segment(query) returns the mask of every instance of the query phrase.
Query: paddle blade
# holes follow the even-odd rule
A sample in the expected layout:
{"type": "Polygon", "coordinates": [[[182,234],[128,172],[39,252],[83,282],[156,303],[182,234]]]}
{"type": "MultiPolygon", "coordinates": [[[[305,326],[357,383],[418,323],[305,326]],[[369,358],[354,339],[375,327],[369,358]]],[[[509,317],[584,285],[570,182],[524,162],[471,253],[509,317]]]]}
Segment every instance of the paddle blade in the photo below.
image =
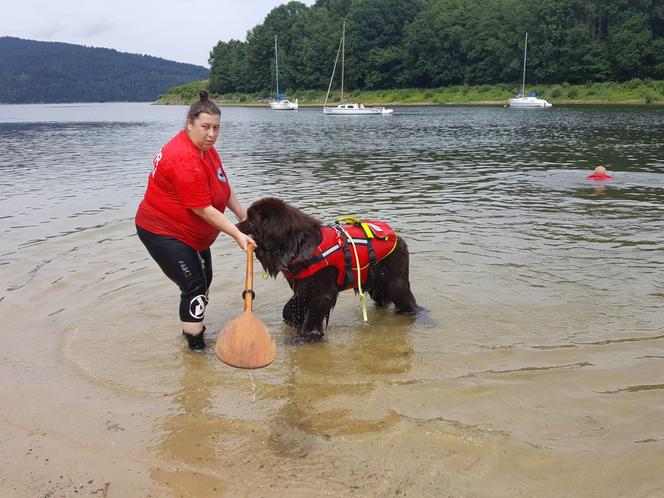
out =
{"type": "Polygon", "coordinates": [[[249,311],[245,312],[224,326],[221,331],[215,347],[215,351],[218,358],[225,363],[234,367],[251,369],[262,368],[272,363],[276,356],[276,345],[266,326],[249,311]]]}

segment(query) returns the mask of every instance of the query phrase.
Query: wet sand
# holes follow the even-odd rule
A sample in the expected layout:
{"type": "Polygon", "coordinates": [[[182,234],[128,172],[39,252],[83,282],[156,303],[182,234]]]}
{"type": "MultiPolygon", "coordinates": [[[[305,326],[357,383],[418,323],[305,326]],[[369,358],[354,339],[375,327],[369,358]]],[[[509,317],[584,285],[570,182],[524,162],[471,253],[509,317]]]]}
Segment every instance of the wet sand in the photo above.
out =
{"type": "MultiPolygon", "coordinates": [[[[131,224],[122,222],[49,244],[51,258],[6,294],[0,305],[21,320],[4,320],[15,333],[6,337],[0,370],[2,410],[1,496],[391,496],[657,496],[664,490],[662,438],[660,419],[663,404],[650,402],[664,360],[659,337],[636,332],[608,341],[579,340],[563,345],[496,343],[497,330],[491,347],[456,344],[462,332],[442,325],[471,310],[472,303],[454,302],[453,297],[417,278],[420,300],[432,312],[415,320],[370,307],[370,322],[362,324],[357,300],[346,292],[335,310],[326,343],[291,345],[291,331],[279,322],[280,305],[287,297],[286,282],[257,280],[256,315],[263,319],[279,342],[279,357],[273,366],[254,372],[232,369],[218,361],[212,352],[190,353],[177,333],[177,322],[155,303],[174,301],[173,293],[131,234],[131,224]],[[80,271],[76,264],[81,258],[95,268],[80,271]],[[628,365],[633,358],[640,358],[638,370],[628,365]],[[649,374],[653,381],[646,386],[641,379],[649,374]],[[91,274],[100,275],[96,282],[87,282],[91,274]]],[[[225,275],[213,284],[210,323],[220,325],[240,312],[241,300],[236,294],[242,280],[243,257],[226,242],[214,265],[225,275]]],[[[524,329],[529,316],[511,313],[496,322],[489,315],[505,313],[498,302],[464,327],[471,338],[492,322],[497,329],[515,322],[524,329]]],[[[421,260],[414,263],[415,275],[426,268],[421,260]]]]}

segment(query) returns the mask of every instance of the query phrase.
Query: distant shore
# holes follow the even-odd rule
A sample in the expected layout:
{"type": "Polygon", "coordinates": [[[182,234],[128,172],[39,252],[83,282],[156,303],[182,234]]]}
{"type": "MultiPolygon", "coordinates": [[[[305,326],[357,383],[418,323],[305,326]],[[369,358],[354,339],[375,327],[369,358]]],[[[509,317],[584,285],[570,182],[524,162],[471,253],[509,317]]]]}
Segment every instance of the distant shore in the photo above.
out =
{"type": "MultiPolygon", "coordinates": [[[[493,85],[462,85],[429,89],[406,89],[351,91],[345,95],[346,102],[360,102],[374,106],[408,106],[413,105],[426,106],[457,105],[500,106],[507,105],[508,99],[514,96],[517,89],[507,83],[493,85]]],[[[664,105],[664,80],[635,80],[619,83],[592,83],[580,85],[571,85],[566,83],[555,85],[532,85],[526,91],[535,91],[539,97],[545,99],[555,105],[664,105]]],[[[155,103],[165,105],[187,105],[199,98],[197,93],[202,89],[208,90],[208,80],[203,80],[172,88],[167,93],[160,96],[155,103]]],[[[218,105],[262,107],[269,105],[269,93],[266,91],[259,93],[210,94],[218,105]]],[[[322,107],[325,102],[325,92],[317,90],[305,90],[290,93],[289,98],[293,100],[297,99],[300,107],[322,107]]],[[[331,95],[327,105],[336,105],[339,101],[339,93],[331,95]]]]}
{"type": "MultiPolygon", "coordinates": [[[[508,100],[487,101],[445,102],[438,103],[426,102],[382,102],[378,103],[362,101],[367,107],[397,107],[420,106],[507,106],[508,100]]],[[[647,102],[644,100],[626,100],[622,101],[596,100],[565,100],[552,102],[555,105],[647,105],[660,106],[664,105],[664,101],[647,102]]],[[[217,105],[222,106],[247,107],[269,107],[269,101],[264,101],[242,102],[217,97],[213,99],[217,105]]],[[[153,103],[156,105],[189,105],[194,101],[174,100],[165,100],[159,99],[153,103]]],[[[299,107],[304,108],[319,108],[325,105],[322,103],[306,103],[298,102],[299,107]]],[[[333,106],[339,104],[337,102],[326,104],[333,106]]]]}

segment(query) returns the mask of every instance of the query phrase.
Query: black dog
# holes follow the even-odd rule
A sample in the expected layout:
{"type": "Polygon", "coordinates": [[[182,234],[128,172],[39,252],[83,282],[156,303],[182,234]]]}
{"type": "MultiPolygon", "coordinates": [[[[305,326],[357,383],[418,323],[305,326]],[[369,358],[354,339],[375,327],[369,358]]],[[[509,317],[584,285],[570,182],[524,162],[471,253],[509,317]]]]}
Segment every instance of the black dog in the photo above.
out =
{"type": "Polygon", "coordinates": [[[320,339],[324,334],[324,319],[327,326],[329,315],[336,303],[339,291],[353,287],[357,293],[357,267],[355,255],[362,253],[372,260],[359,265],[362,269],[362,287],[380,307],[393,303],[399,312],[411,314],[419,309],[409,286],[409,253],[405,241],[392,232],[390,227],[380,222],[365,222],[363,229],[346,225],[324,227],[321,222],[278,198],[264,198],[252,204],[247,211],[247,218],[236,226],[243,232],[252,235],[258,246],[255,252],[264,269],[274,278],[282,271],[294,294],[283,310],[284,321],[297,328],[300,336],[308,340],[320,339]],[[346,263],[335,266],[327,259],[342,258],[346,263]],[[328,239],[335,241],[327,251],[322,247],[328,239]],[[390,245],[379,255],[384,238],[390,245]],[[323,260],[320,251],[334,253],[323,260]],[[351,227],[354,231],[348,238],[351,227]],[[358,236],[359,231],[366,235],[358,236]]]}

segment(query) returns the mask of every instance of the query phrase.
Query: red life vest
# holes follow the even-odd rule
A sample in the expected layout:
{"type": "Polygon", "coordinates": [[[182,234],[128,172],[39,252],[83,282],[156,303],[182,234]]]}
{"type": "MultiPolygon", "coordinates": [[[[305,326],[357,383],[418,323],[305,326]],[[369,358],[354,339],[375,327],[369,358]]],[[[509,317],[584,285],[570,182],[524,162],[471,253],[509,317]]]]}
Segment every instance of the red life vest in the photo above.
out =
{"type": "Polygon", "coordinates": [[[335,266],[338,271],[337,286],[341,289],[348,289],[357,287],[357,266],[356,251],[360,267],[361,283],[365,284],[371,264],[376,264],[386,257],[396,248],[397,240],[396,232],[387,224],[379,221],[364,220],[361,224],[341,225],[334,225],[321,227],[322,240],[309,258],[303,261],[293,263],[283,273],[288,279],[304,279],[329,266],[335,266]],[[347,233],[352,239],[348,240],[347,233]]]}
{"type": "Polygon", "coordinates": [[[596,180],[606,180],[611,179],[614,177],[613,176],[606,174],[593,174],[586,177],[587,179],[596,180]]]}

